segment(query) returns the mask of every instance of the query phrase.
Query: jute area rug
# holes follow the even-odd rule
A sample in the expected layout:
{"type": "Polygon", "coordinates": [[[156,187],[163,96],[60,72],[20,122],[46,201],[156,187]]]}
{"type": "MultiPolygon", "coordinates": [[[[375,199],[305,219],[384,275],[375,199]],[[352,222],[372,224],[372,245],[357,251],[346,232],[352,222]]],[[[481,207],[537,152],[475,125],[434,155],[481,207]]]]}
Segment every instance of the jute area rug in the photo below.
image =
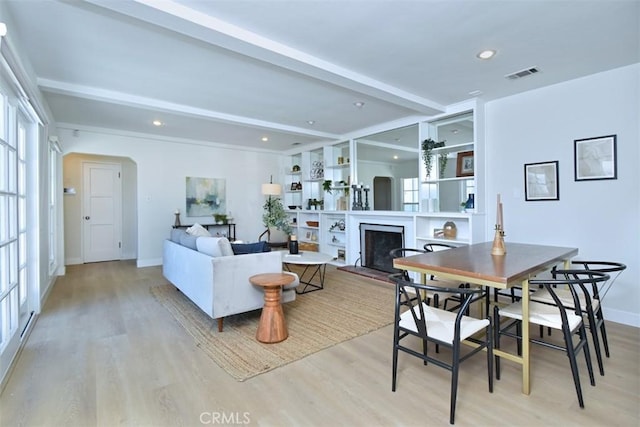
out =
{"type": "Polygon", "coordinates": [[[174,317],[195,340],[195,344],[221,367],[237,380],[242,381],[300,359],[326,348],[378,329],[393,322],[394,308],[394,286],[386,283],[337,270],[328,265],[323,289],[297,296],[296,300],[283,305],[289,336],[284,342],[272,344],[261,344],[255,337],[261,310],[224,318],[224,332],[217,332],[217,322],[209,317],[172,285],[163,285],[150,287],[152,294],[174,317]]]}

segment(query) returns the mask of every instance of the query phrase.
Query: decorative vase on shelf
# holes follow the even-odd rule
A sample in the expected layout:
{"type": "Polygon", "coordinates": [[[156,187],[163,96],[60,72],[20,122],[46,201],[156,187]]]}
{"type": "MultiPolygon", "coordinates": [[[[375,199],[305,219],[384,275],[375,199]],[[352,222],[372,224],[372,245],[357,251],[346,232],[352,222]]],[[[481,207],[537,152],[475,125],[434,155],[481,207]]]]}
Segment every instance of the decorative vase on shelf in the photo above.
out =
{"type": "Polygon", "coordinates": [[[475,207],[475,202],[474,193],[470,193],[468,196],[468,198],[465,204],[465,209],[474,209],[475,207]]]}

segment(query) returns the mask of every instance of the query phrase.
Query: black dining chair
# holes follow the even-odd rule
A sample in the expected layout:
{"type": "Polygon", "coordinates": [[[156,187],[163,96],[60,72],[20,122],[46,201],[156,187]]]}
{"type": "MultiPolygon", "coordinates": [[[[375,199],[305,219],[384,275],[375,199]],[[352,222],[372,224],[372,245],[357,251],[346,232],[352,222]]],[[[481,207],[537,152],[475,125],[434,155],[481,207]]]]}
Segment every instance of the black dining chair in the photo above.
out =
{"type": "MultiPolygon", "coordinates": [[[[428,242],[423,245],[423,249],[427,252],[433,252],[455,248],[458,246],[446,243],[434,242],[428,242]]],[[[452,311],[458,309],[460,306],[461,300],[456,296],[451,296],[445,300],[443,306],[444,310],[448,309],[452,311]],[[449,302],[457,302],[457,305],[449,308],[447,307],[449,302]]],[[[482,288],[481,286],[471,285],[467,283],[463,283],[458,285],[458,287],[467,288],[473,287],[476,288],[482,288]]],[[[474,302],[481,299],[485,297],[485,293],[484,292],[474,297],[474,302]]],[[[431,279],[434,280],[435,276],[431,275],[431,279]]],[[[466,314],[469,315],[468,311],[466,314]]]]}
{"type": "MultiPolygon", "coordinates": [[[[595,386],[595,382],[584,321],[580,301],[587,292],[587,288],[608,281],[610,276],[604,273],[581,270],[555,270],[555,278],[541,279],[534,279],[529,281],[531,286],[542,286],[552,299],[552,304],[545,303],[533,300],[529,302],[529,323],[563,331],[564,346],[540,339],[530,338],[530,342],[554,349],[565,351],[567,354],[580,407],[584,409],[584,404],[577,363],[577,353],[582,350],[584,354],[591,386],[595,386]],[[572,308],[565,307],[558,293],[561,286],[566,286],[572,301],[572,308]],[[572,339],[577,335],[577,340],[572,339]]],[[[501,336],[508,336],[518,339],[518,351],[520,355],[522,338],[521,323],[523,316],[521,300],[504,307],[494,306],[494,333],[495,348],[499,350],[501,343],[501,336]],[[516,333],[512,332],[515,326],[516,333]],[[506,318],[507,322],[501,322],[506,318]]],[[[496,355],[496,377],[500,380],[500,357],[496,355]]]]}
{"type": "Polygon", "coordinates": [[[475,296],[481,290],[465,288],[446,288],[430,285],[418,284],[404,279],[401,272],[388,277],[396,283],[396,292],[393,348],[392,391],[395,392],[398,378],[398,355],[400,351],[422,359],[425,365],[429,363],[451,371],[450,410],[450,423],[454,425],[460,363],[486,349],[489,392],[493,392],[493,361],[492,322],[490,317],[483,319],[472,318],[464,314],[475,296]],[[462,301],[460,310],[456,313],[430,306],[422,299],[417,299],[413,296],[435,291],[458,296],[462,301]],[[451,350],[449,361],[431,355],[428,350],[428,342],[451,350]],[[408,338],[415,337],[422,341],[422,352],[414,350],[415,341],[408,338]],[[461,345],[465,340],[471,342],[472,346],[461,345]]]}
{"type": "MultiPolygon", "coordinates": [[[[415,248],[403,248],[395,248],[390,251],[389,254],[392,259],[414,255],[422,253],[426,253],[428,251],[415,248]]],[[[427,303],[436,307],[438,307],[440,302],[440,295],[436,292],[430,292],[425,295],[427,303]]],[[[401,274],[404,280],[411,281],[411,278],[407,270],[403,270],[396,274],[401,274]]]]}
{"type": "MultiPolygon", "coordinates": [[[[580,261],[576,260],[571,262],[572,268],[608,274],[610,279],[605,282],[593,282],[591,287],[587,288],[587,292],[579,294],[580,308],[587,321],[585,325],[591,332],[594,349],[599,369],[600,376],[604,376],[604,367],[600,342],[601,337],[606,357],[610,357],[609,347],[607,337],[602,305],[602,300],[620,273],[626,269],[626,265],[618,262],[600,261],[580,261]]],[[[574,308],[572,295],[568,289],[555,289],[556,294],[560,299],[564,307],[569,308],[574,308]]],[[[530,300],[546,303],[554,303],[553,299],[546,289],[542,289],[531,294],[530,300]]],[[[554,277],[558,274],[555,269],[551,271],[554,277]]]]}

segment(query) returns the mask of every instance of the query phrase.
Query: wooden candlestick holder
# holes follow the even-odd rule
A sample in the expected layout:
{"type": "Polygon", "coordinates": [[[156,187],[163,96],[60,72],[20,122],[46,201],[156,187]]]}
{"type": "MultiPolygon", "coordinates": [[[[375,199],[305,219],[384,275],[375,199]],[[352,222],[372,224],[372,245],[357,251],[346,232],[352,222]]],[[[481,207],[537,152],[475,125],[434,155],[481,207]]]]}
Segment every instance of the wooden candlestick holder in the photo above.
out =
{"type": "Polygon", "coordinates": [[[499,225],[496,225],[495,232],[491,254],[498,256],[502,256],[506,254],[506,250],[504,242],[504,232],[499,225]]]}

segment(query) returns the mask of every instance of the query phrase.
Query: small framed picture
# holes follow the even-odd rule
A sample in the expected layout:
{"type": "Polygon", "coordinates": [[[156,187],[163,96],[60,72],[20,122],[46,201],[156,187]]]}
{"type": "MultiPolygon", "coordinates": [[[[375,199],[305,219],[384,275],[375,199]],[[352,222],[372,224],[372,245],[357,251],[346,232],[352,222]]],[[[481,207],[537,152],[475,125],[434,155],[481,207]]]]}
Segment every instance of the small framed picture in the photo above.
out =
{"type": "Polygon", "coordinates": [[[457,153],[457,158],[456,177],[474,176],[474,151],[465,151],[457,153]]]}
{"type": "Polygon", "coordinates": [[[291,186],[290,190],[293,191],[297,190],[297,184],[296,182],[292,182],[291,185],[291,186]]]}
{"type": "Polygon", "coordinates": [[[617,167],[616,134],[606,136],[574,140],[574,159],[575,181],[617,179],[617,167]]]}
{"type": "Polygon", "coordinates": [[[532,201],[559,200],[558,165],[559,161],[550,161],[546,162],[532,163],[524,165],[525,183],[525,201],[532,201]]]}

